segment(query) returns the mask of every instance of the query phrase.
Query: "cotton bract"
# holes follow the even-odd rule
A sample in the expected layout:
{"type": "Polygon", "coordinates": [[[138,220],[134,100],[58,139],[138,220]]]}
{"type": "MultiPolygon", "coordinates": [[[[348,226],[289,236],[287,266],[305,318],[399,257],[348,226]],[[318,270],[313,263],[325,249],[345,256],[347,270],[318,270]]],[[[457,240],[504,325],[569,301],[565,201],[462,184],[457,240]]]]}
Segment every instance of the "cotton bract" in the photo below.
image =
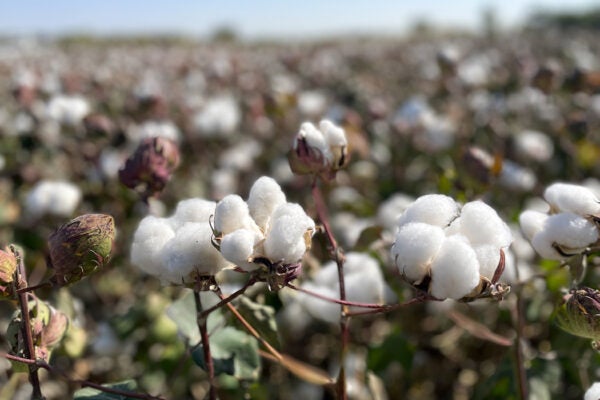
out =
{"type": "Polygon", "coordinates": [[[446,195],[433,194],[420,197],[407,207],[398,220],[399,227],[391,251],[391,255],[401,275],[410,283],[428,291],[431,295],[439,299],[449,298],[461,299],[467,296],[478,296],[474,292],[482,280],[491,281],[501,261],[501,255],[512,242],[512,235],[508,226],[503,222],[494,209],[480,201],[469,202],[462,206],[446,195]]]}

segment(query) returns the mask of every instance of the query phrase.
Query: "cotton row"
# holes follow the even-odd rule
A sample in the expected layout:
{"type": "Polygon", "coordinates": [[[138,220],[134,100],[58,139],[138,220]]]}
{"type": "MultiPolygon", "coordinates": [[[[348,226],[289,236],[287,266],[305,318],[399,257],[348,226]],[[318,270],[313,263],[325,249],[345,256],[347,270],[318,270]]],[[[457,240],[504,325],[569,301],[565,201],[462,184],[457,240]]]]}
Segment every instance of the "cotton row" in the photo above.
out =
{"type": "Polygon", "coordinates": [[[581,252],[598,241],[599,233],[595,220],[600,214],[600,202],[592,191],[582,186],[564,183],[555,183],[545,189],[544,198],[549,205],[549,212],[543,212],[532,210],[524,211],[519,218],[521,229],[536,251],[541,256],[548,259],[561,260],[581,252]]]}
{"type": "Polygon", "coordinates": [[[471,294],[479,285],[482,278],[491,280],[501,259],[501,251],[509,246],[512,241],[512,236],[509,228],[491,207],[480,201],[469,202],[462,207],[449,196],[433,194],[420,197],[405,210],[398,220],[399,229],[390,252],[399,271],[407,281],[428,291],[435,297],[441,299],[447,298],[460,299],[471,294]]]}

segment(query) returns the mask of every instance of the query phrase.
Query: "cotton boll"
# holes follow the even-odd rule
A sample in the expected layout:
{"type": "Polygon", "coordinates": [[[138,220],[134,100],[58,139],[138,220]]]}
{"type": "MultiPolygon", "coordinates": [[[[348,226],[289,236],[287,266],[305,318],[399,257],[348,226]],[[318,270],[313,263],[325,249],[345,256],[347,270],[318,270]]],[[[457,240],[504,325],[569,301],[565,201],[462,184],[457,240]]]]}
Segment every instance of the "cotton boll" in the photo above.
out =
{"type": "Polygon", "coordinates": [[[541,163],[547,161],[552,157],[554,150],[554,146],[551,139],[545,133],[529,130],[525,130],[515,136],[515,144],[517,152],[524,158],[526,159],[530,158],[541,163]]]}
{"type": "Polygon", "coordinates": [[[527,239],[531,241],[536,234],[543,229],[543,227],[549,215],[538,211],[531,210],[527,210],[520,214],[519,219],[519,223],[522,231],[524,235],[527,239]]]}
{"type": "Polygon", "coordinates": [[[253,232],[245,229],[239,229],[224,236],[221,241],[220,246],[221,253],[224,258],[246,271],[250,271],[258,268],[260,266],[248,261],[254,253],[254,249],[256,236],[253,232]]]}
{"type": "Polygon", "coordinates": [[[443,229],[446,236],[458,235],[462,234],[462,223],[460,215],[459,217],[455,218],[450,224],[450,225],[443,229]]]}
{"type": "Polygon", "coordinates": [[[596,400],[600,399],[600,382],[596,382],[585,392],[584,396],[584,400],[596,400]]]}
{"type": "Polygon", "coordinates": [[[493,245],[482,245],[474,247],[474,248],[479,264],[479,274],[491,280],[499,264],[500,260],[500,250],[497,246],[493,245]]]}
{"type": "Polygon", "coordinates": [[[584,216],[591,215],[600,215],[600,202],[592,191],[582,186],[563,183],[555,183],[546,188],[544,195],[545,200],[549,203],[554,210],[565,212],[570,212],[584,216]]]}
{"type": "Polygon", "coordinates": [[[442,228],[423,223],[415,222],[402,225],[396,236],[396,239],[391,249],[391,254],[400,273],[404,275],[409,282],[419,283],[428,272],[430,263],[437,253],[445,239],[445,235],[442,228]]]}
{"type": "Polygon", "coordinates": [[[509,246],[512,241],[512,236],[509,228],[500,218],[494,209],[483,202],[479,201],[474,201],[468,203],[463,206],[461,214],[461,231],[469,240],[473,245],[490,244],[496,245],[500,248],[509,246]]]}
{"type": "Polygon", "coordinates": [[[325,140],[329,147],[347,146],[347,140],[345,134],[344,129],[335,125],[329,120],[322,120],[319,125],[319,127],[324,136],[325,140]]]}
{"type": "Polygon", "coordinates": [[[189,199],[183,200],[178,203],[174,214],[169,220],[173,224],[174,229],[185,224],[187,222],[205,222],[209,221],[210,217],[215,214],[216,203],[215,202],[199,198],[193,198],[189,199]]]}
{"type": "Polygon", "coordinates": [[[163,272],[163,266],[160,255],[165,244],[175,236],[175,233],[168,221],[163,218],[159,218],[152,216],[147,216],[141,220],[135,232],[131,249],[131,253],[130,257],[131,263],[137,266],[146,273],[156,276],[160,276],[163,272]]]}
{"type": "Polygon", "coordinates": [[[249,197],[247,202],[250,214],[259,227],[266,232],[269,221],[272,214],[277,207],[286,202],[286,197],[278,183],[274,179],[264,176],[255,181],[250,191],[249,197]]]}
{"type": "Polygon", "coordinates": [[[308,147],[318,149],[323,155],[326,158],[329,151],[329,147],[327,144],[322,132],[317,129],[314,124],[309,122],[305,122],[301,124],[300,129],[299,136],[305,140],[308,146],[308,147]]]}
{"type": "Polygon", "coordinates": [[[236,195],[228,195],[218,202],[215,209],[214,226],[217,231],[223,233],[229,233],[240,228],[244,228],[254,223],[251,219],[249,212],[248,206],[240,196],[236,195]]]}
{"type": "MultiPolygon", "coordinates": [[[[365,253],[351,252],[346,255],[346,260],[344,265],[345,273],[345,280],[344,278],[347,299],[354,302],[371,303],[381,303],[383,299],[384,288],[385,284],[383,278],[379,265],[376,260],[365,253]]],[[[339,287],[339,281],[336,281],[336,287],[339,287]]]]}
{"type": "Polygon", "coordinates": [[[377,212],[377,222],[385,228],[391,231],[397,230],[397,221],[399,217],[414,201],[413,197],[400,193],[395,194],[385,201],[381,203],[377,212]]]}
{"type": "Polygon", "coordinates": [[[469,294],[472,290],[476,288],[480,281],[479,266],[476,254],[465,238],[461,238],[460,235],[455,235],[446,238],[437,255],[434,259],[431,265],[431,269],[432,279],[430,289],[433,296],[440,299],[448,298],[455,299],[459,299],[469,294]]]}
{"type": "Polygon", "coordinates": [[[174,237],[170,241],[166,243],[161,253],[161,260],[165,267],[164,273],[160,274],[162,278],[174,284],[181,284],[190,280],[190,274],[194,272],[200,275],[214,275],[229,264],[211,244],[212,231],[208,223],[189,222],[179,228],[174,237]]]}
{"type": "Polygon", "coordinates": [[[272,217],[271,228],[265,241],[264,246],[265,252],[271,261],[282,261],[288,263],[293,263],[299,261],[306,250],[305,235],[307,231],[314,231],[315,228],[313,220],[307,216],[301,206],[291,203],[287,203],[279,206],[275,211],[272,217]]]}
{"type": "Polygon", "coordinates": [[[531,241],[531,245],[539,255],[543,258],[553,260],[561,260],[565,258],[553,247],[553,242],[547,231],[542,230],[534,235],[531,241]]]}
{"type": "Polygon", "coordinates": [[[572,213],[560,213],[548,217],[544,226],[544,230],[547,234],[550,240],[558,244],[563,248],[565,252],[570,253],[571,251],[578,252],[582,251],[584,248],[597,241],[599,236],[598,230],[595,224],[580,216],[572,213]]]}
{"type": "MultiPolygon", "coordinates": [[[[326,300],[321,299],[305,293],[298,293],[298,300],[310,315],[311,315],[315,318],[331,323],[339,322],[340,318],[340,310],[341,306],[326,300]]],[[[302,288],[319,294],[326,297],[333,298],[339,298],[339,294],[333,288],[322,286],[318,286],[311,282],[306,282],[301,285],[302,288]]]]}
{"type": "Polygon", "coordinates": [[[28,194],[25,203],[26,214],[37,217],[48,214],[65,217],[70,216],[76,209],[81,199],[81,192],[79,188],[70,182],[58,181],[48,181],[44,180],[37,183],[28,194]]]}
{"type": "Polygon", "coordinates": [[[437,194],[431,194],[420,197],[406,209],[404,213],[400,217],[398,221],[398,227],[410,222],[422,222],[441,227],[446,227],[455,218],[459,215],[459,206],[453,199],[448,196],[437,194]]]}

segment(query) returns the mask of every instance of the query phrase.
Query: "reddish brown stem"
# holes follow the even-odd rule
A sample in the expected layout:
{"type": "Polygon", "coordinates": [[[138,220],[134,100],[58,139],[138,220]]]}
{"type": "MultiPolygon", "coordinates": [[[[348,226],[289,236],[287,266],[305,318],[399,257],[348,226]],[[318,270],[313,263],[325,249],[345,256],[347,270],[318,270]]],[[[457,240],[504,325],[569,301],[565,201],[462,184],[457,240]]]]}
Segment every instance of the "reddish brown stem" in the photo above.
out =
{"type": "Polygon", "coordinates": [[[290,283],[287,283],[286,286],[294,290],[305,293],[311,296],[330,302],[342,305],[381,310],[382,309],[386,309],[390,307],[389,305],[376,304],[372,303],[364,303],[348,301],[344,301],[326,296],[320,294],[316,292],[300,287],[294,285],[290,283]]]}
{"type": "Polygon", "coordinates": [[[206,317],[215,310],[220,308],[228,303],[232,301],[244,293],[252,285],[257,282],[255,278],[250,278],[243,287],[224,298],[219,302],[213,306],[203,310],[201,316],[206,317]]]}
{"type": "Polygon", "coordinates": [[[197,323],[200,333],[204,358],[204,361],[209,379],[209,400],[217,400],[214,364],[211,353],[209,336],[207,326],[207,317],[203,315],[203,311],[201,299],[199,291],[194,290],[194,296],[196,308],[197,323]]]}

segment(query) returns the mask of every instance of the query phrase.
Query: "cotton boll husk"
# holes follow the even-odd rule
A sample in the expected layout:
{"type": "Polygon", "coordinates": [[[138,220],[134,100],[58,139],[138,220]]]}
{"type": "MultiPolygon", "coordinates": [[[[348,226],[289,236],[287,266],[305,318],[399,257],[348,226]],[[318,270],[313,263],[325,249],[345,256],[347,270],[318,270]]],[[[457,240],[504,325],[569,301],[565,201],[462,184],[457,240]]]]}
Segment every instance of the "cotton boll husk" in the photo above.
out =
{"type": "Polygon", "coordinates": [[[147,216],[141,220],[134,234],[130,257],[131,263],[137,266],[142,270],[149,274],[156,276],[160,276],[163,272],[164,268],[161,259],[161,253],[165,244],[175,236],[175,233],[168,221],[163,218],[159,218],[152,216],[147,216]]]}
{"type": "Polygon", "coordinates": [[[547,187],[544,193],[544,198],[551,206],[555,210],[563,212],[570,212],[584,216],[591,215],[600,215],[600,202],[591,190],[582,186],[572,184],[560,183],[556,183],[547,187]]]}
{"type": "Polygon", "coordinates": [[[250,214],[256,223],[263,231],[267,231],[267,227],[271,216],[276,208],[286,202],[286,197],[278,183],[274,179],[264,176],[257,179],[251,188],[247,202],[250,214]]]}
{"type": "Polygon", "coordinates": [[[420,282],[429,270],[429,265],[439,250],[445,238],[444,230],[442,228],[424,223],[415,222],[406,224],[400,227],[393,245],[391,249],[391,255],[400,273],[404,275],[409,282],[420,282]]]}
{"type": "Polygon", "coordinates": [[[430,289],[433,296],[440,299],[448,298],[455,299],[459,299],[469,294],[480,282],[479,265],[476,254],[465,238],[458,235],[454,235],[446,238],[437,255],[434,259],[431,265],[431,269],[432,279],[430,289]]]}
{"type": "Polygon", "coordinates": [[[174,215],[169,219],[175,230],[178,227],[183,225],[187,222],[205,222],[209,221],[210,217],[215,214],[216,203],[215,202],[199,198],[191,198],[178,202],[174,215]]]}
{"type": "Polygon", "coordinates": [[[600,399],[600,382],[595,382],[588,389],[585,393],[584,396],[584,400],[596,400],[600,399]]]}
{"type": "Polygon", "coordinates": [[[229,264],[211,244],[212,231],[208,223],[189,222],[179,228],[176,234],[164,247],[161,253],[161,260],[165,267],[165,271],[160,277],[174,284],[179,284],[190,281],[190,273],[195,272],[201,275],[214,275],[229,264]]]}
{"type": "Polygon", "coordinates": [[[461,233],[466,236],[473,245],[492,244],[501,247],[508,247],[512,241],[512,236],[509,227],[500,218],[494,209],[481,201],[474,201],[468,203],[463,206],[461,214],[461,233]]]}
{"type": "Polygon", "coordinates": [[[493,245],[480,245],[473,248],[475,251],[479,265],[479,274],[491,280],[496,270],[500,260],[500,250],[497,246],[493,245]]]}
{"type": "Polygon", "coordinates": [[[568,254],[569,249],[576,250],[581,250],[593,243],[597,241],[599,236],[598,229],[595,224],[584,218],[574,213],[562,213],[551,215],[545,222],[544,229],[551,241],[561,245],[568,254]]]}
{"type": "Polygon", "coordinates": [[[271,261],[282,261],[288,263],[293,263],[299,261],[306,250],[306,245],[304,237],[306,232],[315,229],[314,221],[306,215],[302,207],[297,204],[291,203],[286,203],[279,206],[272,215],[271,228],[264,243],[264,247],[266,255],[271,261]]]}
{"type": "Polygon", "coordinates": [[[458,216],[459,212],[459,206],[453,199],[448,196],[437,194],[431,194],[420,197],[405,210],[398,220],[398,227],[410,222],[422,222],[441,227],[446,227],[452,220],[458,216]]]}
{"type": "Polygon", "coordinates": [[[241,228],[255,228],[258,232],[258,228],[250,216],[248,206],[240,196],[236,195],[228,195],[218,202],[215,209],[214,226],[217,231],[221,233],[229,233],[241,228]]]}
{"type": "Polygon", "coordinates": [[[543,229],[544,224],[548,218],[547,214],[538,211],[530,210],[526,210],[519,215],[519,221],[520,227],[524,235],[527,239],[531,241],[536,234],[543,229]]]}
{"type": "Polygon", "coordinates": [[[239,229],[224,236],[221,241],[220,246],[221,253],[224,258],[246,271],[250,271],[258,268],[259,265],[249,262],[249,260],[254,253],[254,249],[256,236],[253,232],[245,229],[239,229]]]}

